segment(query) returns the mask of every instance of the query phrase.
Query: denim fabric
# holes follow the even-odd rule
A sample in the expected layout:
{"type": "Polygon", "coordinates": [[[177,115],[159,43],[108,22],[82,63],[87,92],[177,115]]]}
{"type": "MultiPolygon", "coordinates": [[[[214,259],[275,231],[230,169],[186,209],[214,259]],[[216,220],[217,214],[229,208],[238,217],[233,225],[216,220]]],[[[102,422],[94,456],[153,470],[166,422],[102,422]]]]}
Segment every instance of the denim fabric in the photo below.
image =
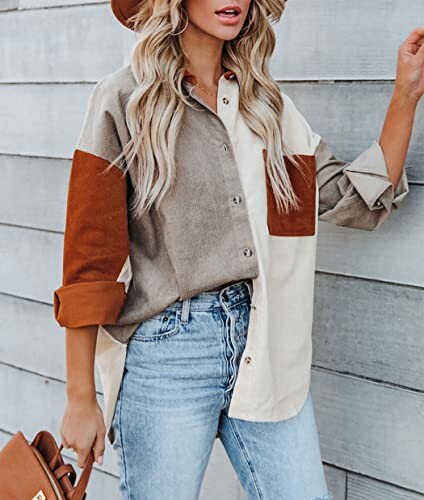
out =
{"type": "Polygon", "coordinates": [[[216,436],[220,438],[232,464],[249,499],[282,500],[330,500],[324,475],[312,400],[309,392],[303,407],[296,416],[278,422],[255,422],[228,417],[227,411],[245,342],[250,314],[251,282],[241,281],[224,287],[220,290],[201,293],[191,298],[175,302],[158,314],[142,322],[131,337],[128,345],[124,371],[112,423],[115,436],[113,447],[117,454],[120,471],[120,491],[125,500],[193,500],[197,499],[216,436]]]}

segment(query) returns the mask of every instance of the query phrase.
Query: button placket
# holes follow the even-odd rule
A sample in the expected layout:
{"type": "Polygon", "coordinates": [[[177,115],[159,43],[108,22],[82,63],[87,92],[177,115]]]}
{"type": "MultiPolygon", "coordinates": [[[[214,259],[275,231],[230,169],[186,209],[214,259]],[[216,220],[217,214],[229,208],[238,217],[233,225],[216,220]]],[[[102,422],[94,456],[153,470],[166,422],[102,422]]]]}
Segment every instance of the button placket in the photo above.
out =
{"type": "MultiPolygon", "coordinates": [[[[257,259],[253,258],[254,255],[251,247],[254,243],[252,231],[249,221],[249,215],[245,203],[242,203],[243,197],[237,194],[231,194],[228,201],[235,206],[239,206],[238,210],[233,210],[232,214],[235,232],[236,243],[241,256],[245,263],[245,270],[258,275],[259,269],[257,259]]],[[[231,123],[228,123],[229,128],[227,128],[225,114],[218,113],[222,127],[221,139],[219,147],[224,153],[221,155],[223,168],[222,172],[227,185],[232,189],[233,193],[242,192],[242,188],[240,176],[234,155],[232,149],[231,137],[229,131],[232,127],[231,123]]],[[[229,105],[225,112],[228,113],[231,109],[229,105]]]]}

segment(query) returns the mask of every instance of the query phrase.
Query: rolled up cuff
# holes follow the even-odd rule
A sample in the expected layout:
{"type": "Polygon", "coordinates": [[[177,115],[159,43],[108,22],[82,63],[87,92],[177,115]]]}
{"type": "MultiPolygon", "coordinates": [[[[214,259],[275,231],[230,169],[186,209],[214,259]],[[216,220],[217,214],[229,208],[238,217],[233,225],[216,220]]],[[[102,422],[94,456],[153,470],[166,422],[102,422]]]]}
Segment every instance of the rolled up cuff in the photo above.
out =
{"type": "Polygon", "coordinates": [[[54,291],[54,314],[57,322],[63,327],[76,328],[84,326],[110,324],[114,324],[117,320],[126,298],[125,286],[123,282],[113,281],[95,281],[93,282],[84,282],[76,283],[61,287],[54,291]]]}
{"type": "Polygon", "coordinates": [[[384,156],[382,150],[377,141],[373,141],[372,145],[366,150],[361,153],[345,170],[346,179],[353,185],[355,189],[367,205],[369,210],[373,210],[383,208],[380,199],[385,193],[389,193],[393,187],[387,175],[387,169],[384,156]]]}
{"type": "MultiPolygon", "coordinates": [[[[395,190],[388,176],[387,167],[382,148],[378,142],[374,140],[371,146],[356,158],[345,170],[346,179],[350,182],[367,205],[370,210],[377,210],[385,207],[389,212],[393,205],[396,209],[405,197],[409,190],[405,167],[403,170],[401,178],[395,190]]],[[[342,191],[349,186],[343,186],[343,180],[339,186],[342,191]]]]}
{"type": "Polygon", "coordinates": [[[393,204],[394,208],[398,208],[400,204],[405,198],[406,196],[409,192],[409,186],[405,168],[404,168],[400,179],[398,183],[394,192],[393,204]]]}

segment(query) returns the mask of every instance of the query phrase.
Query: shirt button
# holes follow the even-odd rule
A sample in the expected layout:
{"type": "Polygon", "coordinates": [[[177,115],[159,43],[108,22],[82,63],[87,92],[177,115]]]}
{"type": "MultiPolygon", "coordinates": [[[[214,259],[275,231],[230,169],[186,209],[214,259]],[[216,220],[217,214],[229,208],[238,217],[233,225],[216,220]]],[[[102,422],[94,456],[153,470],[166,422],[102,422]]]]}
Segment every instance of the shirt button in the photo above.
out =
{"type": "Polygon", "coordinates": [[[378,207],[382,207],[383,205],[381,201],[379,199],[376,203],[377,208],[378,207]]]}
{"type": "Polygon", "coordinates": [[[252,254],[253,253],[251,249],[250,248],[246,248],[243,250],[243,254],[247,257],[250,257],[252,254]]]}
{"type": "Polygon", "coordinates": [[[223,97],[222,101],[223,101],[224,104],[228,104],[229,102],[228,98],[227,97],[223,97]]]}
{"type": "Polygon", "coordinates": [[[235,205],[240,204],[241,202],[241,197],[237,195],[233,196],[232,200],[235,205]]]}
{"type": "Polygon", "coordinates": [[[252,360],[251,356],[246,356],[244,357],[244,361],[246,364],[250,364],[252,360]]]}
{"type": "Polygon", "coordinates": [[[222,148],[226,153],[228,149],[228,148],[227,144],[223,144],[222,147],[222,148]]]}

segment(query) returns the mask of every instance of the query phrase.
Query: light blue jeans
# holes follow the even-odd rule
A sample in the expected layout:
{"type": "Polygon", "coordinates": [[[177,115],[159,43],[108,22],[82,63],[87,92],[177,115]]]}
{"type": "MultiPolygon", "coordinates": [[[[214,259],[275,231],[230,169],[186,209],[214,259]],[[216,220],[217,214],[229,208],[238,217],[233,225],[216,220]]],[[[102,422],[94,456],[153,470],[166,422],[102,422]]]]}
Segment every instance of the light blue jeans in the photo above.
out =
{"type": "Polygon", "coordinates": [[[294,417],[278,422],[255,422],[229,417],[227,413],[242,351],[245,345],[250,312],[251,281],[241,281],[229,285],[218,291],[205,292],[184,301],[176,301],[158,314],[142,322],[132,336],[128,345],[124,372],[112,424],[115,436],[113,447],[117,454],[120,473],[120,492],[125,500],[193,500],[197,499],[216,436],[220,438],[249,500],[329,500],[330,496],[324,475],[313,405],[310,392],[301,411],[294,417]]]}

